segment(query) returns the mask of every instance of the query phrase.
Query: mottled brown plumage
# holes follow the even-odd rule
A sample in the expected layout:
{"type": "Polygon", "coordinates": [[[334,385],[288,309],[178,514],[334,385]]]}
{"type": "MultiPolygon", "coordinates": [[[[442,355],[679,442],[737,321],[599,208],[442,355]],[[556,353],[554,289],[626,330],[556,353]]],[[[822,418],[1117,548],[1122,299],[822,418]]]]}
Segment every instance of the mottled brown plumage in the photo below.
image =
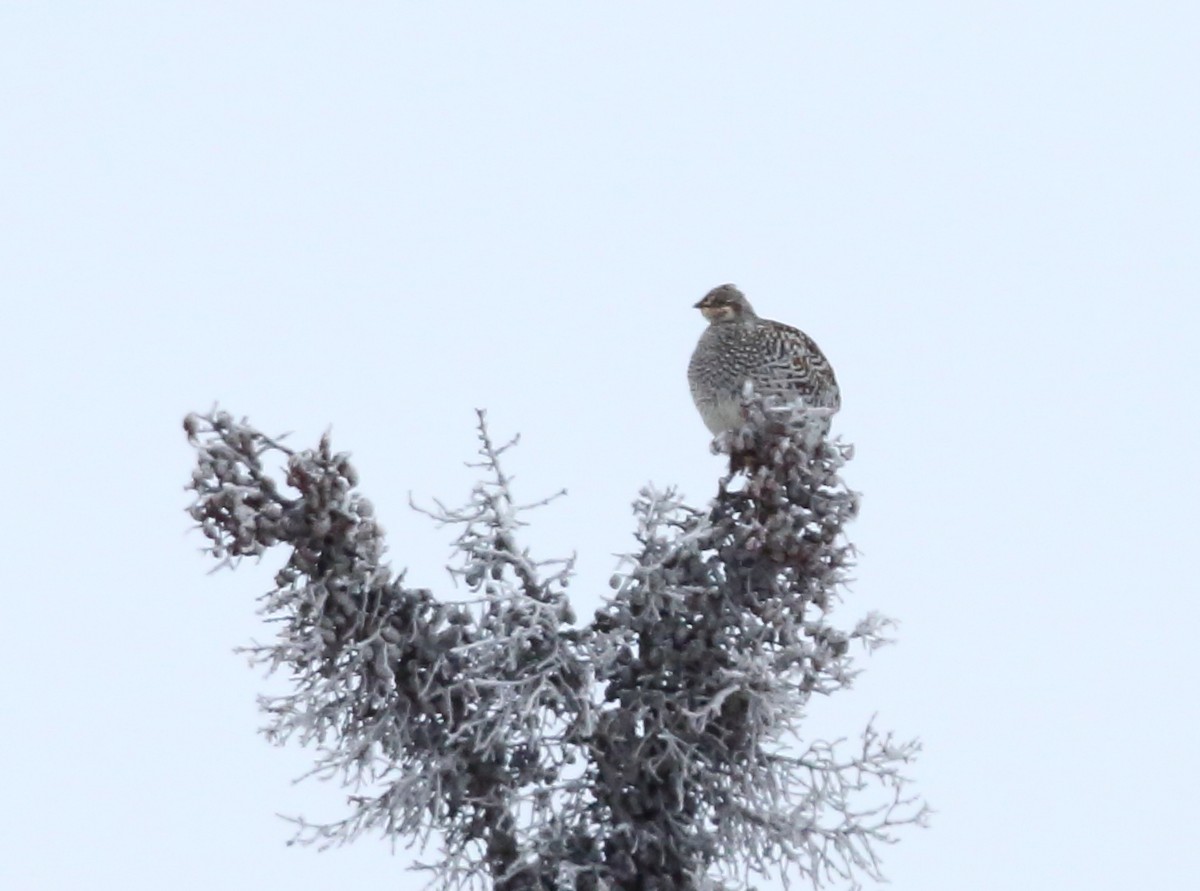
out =
{"type": "MultiPolygon", "coordinates": [[[[758,317],[743,293],[733,285],[727,284],[713,289],[696,305],[709,322],[692,355],[688,370],[688,377],[693,399],[705,424],[714,435],[743,425],[742,401],[744,384],[750,382],[756,395],[768,402],[795,404],[808,408],[827,409],[830,415],[840,407],[840,391],[831,365],[812,339],[796,328],[758,317]]],[[[829,429],[827,416],[821,427],[823,433],[829,429]]]]}

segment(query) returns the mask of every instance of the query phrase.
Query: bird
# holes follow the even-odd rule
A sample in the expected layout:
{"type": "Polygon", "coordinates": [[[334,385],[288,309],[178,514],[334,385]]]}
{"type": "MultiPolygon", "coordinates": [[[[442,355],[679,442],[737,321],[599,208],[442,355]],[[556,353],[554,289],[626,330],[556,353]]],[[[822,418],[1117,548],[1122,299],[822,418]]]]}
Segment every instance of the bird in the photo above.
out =
{"type": "Polygon", "coordinates": [[[798,328],[758,317],[744,293],[731,283],[712,288],[695,306],[709,323],[699,339],[688,365],[688,378],[692,397],[705,425],[714,436],[742,427],[745,422],[742,405],[747,382],[756,395],[768,402],[782,402],[807,408],[826,410],[819,429],[822,436],[828,432],[830,416],[841,407],[840,390],[831,364],[813,340],[798,328]]]}

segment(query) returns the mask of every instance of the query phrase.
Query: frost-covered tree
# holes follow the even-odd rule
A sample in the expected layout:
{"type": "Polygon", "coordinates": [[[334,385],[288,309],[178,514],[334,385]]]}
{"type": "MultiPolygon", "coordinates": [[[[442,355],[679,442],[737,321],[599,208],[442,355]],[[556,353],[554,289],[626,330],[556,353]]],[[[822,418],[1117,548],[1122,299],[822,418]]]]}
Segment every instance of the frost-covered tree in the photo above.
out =
{"type": "Polygon", "coordinates": [[[829,621],[853,553],[842,531],[859,506],[839,475],[851,449],[811,433],[810,423],[747,404],[747,426],[718,442],[734,458],[710,505],[690,508],[674,491],[645,487],[634,504],[637,546],[612,579],[613,592],[589,622],[577,623],[566,594],[573,560],[536,560],[520,540],[531,505],[518,503],[501,461],[511,444],[496,445],[479,413],[479,481],[462,507],[418,508],[456,531],[453,597],[412,586],[386,563],[383,533],[346,454],[334,452],[327,434],[313,450],[295,451],[220,410],[187,417],[184,427],[197,452],[189,512],[208,541],[206,551],[226,566],[278,547],[287,555],[260,610],[278,624],[275,641],[246,648],[254,662],[288,672],[288,693],[260,699],[271,742],[297,741],[315,751],[314,776],[339,782],[350,791],[345,818],[325,825],[296,818],[297,840],[328,847],[373,832],[440,851],[430,868],[441,887],[477,884],[502,889],[708,889],[743,887],[757,875],[801,876],[817,887],[881,875],[876,850],[904,824],[923,824],[927,813],[902,772],[919,748],[869,726],[852,743],[815,740],[802,727],[809,699],[847,688],[855,675],[851,652],[886,643],[887,621],[873,614],[844,630],[829,621]]]}

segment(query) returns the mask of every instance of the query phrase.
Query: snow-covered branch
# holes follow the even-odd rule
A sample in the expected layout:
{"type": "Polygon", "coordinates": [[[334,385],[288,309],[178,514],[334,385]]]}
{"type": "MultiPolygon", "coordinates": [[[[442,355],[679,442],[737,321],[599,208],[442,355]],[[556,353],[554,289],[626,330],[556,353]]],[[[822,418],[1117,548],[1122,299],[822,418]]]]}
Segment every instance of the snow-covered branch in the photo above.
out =
{"type": "Polygon", "coordinates": [[[385,561],[383,535],[346,454],[333,452],[328,435],[311,451],[294,451],[222,411],[189,416],[184,425],[197,453],[190,513],[222,566],[281,547],[288,555],[261,607],[279,629],[275,641],[247,648],[254,662],[289,671],[290,691],[261,700],[269,740],[297,741],[314,749],[313,776],[335,780],[351,791],[346,818],[326,825],[296,819],[298,840],[323,846],[348,842],[366,832],[440,846],[441,857],[428,866],[444,887],[698,889],[746,883],[753,874],[800,875],[818,886],[860,876],[879,877],[878,846],[927,816],[902,773],[919,748],[868,727],[857,743],[810,740],[803,727],[808,700],[847,688],[856,674],[851,647],[868,651],[886,642],[887,620],[871,614],[846,631],[829,621],[853,554],[842,529],[858,510],[858,498],[839,477],[850,448],[813,435],[809,421],[750,404],[747,426],[721,441],[732,466],[707,509],[690,508],[674,491],[645,488],[634,505],[637,547],[613,578],[614,594],[587,625],[578,628],[566,595],[574,560],[537,560],[521,542],[527,512],[545,503],[519,504],[501,462],[512,444],[496,445],[480,412],[478,481],[463,506],[417,508],[455,531],[452,576],[459,590],[445,599],[408,585],[385,561]]]}

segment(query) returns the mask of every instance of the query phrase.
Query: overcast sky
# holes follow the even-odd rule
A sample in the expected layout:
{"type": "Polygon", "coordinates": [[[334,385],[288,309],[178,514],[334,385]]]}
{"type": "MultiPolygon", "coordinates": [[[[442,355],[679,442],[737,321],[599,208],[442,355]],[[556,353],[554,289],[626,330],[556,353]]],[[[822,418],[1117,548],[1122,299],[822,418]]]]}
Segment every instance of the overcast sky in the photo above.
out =
{"type": "Polygon", "coordinates": [[[447,536],[405,508],[408,495],[456,500],[468,492],[474,407],[488,407],[497,435],[524,434],[510,465],[526,498],[568,488],[526,540],[543,557],[580,550],[579,614],[591,615],[619,552],[632,548],[630,503],[642,483],[677,484],[698,504],[711,495],[721,467],[687,393],[685,365],[704,322],[691,305],[712,285],[736,281],[762,314],[806,329],[835,363],[845,404],[835,428],[859,450],[846,475],[865,494],[862,518],[850,529],[862,559],[839,619],[846,625],[873,608],[900,619],[899,645],[874,654],[854,691],[812,707],[813,735],[853,734],[870,717],[927,747],[913,775],[938,814],[885,855],[895,891],[1184,888],[1200,882],[1195,570],[1200,309],[1200,5],[1179,2],[507,3],[5,3],[0,8],[0,291],[3,295],[4,537],[8,562],[0,666],[0,887],[7,889],[419,889],[407,852],[370,837],[335,853],[288,847],[283,812],[337,818],[344,793],[323,784],[292,785],[308,757],[261,741],[254,699],[264,683],[231,648],[271,633],[254,614],[270,566],[211,575],[183,511],[191,458],[179,420],[214,403],[307,445],[332,424],[335,445],[350,451],[389,531],[393,561],[415,582],[446,589],[447,536]]]}

